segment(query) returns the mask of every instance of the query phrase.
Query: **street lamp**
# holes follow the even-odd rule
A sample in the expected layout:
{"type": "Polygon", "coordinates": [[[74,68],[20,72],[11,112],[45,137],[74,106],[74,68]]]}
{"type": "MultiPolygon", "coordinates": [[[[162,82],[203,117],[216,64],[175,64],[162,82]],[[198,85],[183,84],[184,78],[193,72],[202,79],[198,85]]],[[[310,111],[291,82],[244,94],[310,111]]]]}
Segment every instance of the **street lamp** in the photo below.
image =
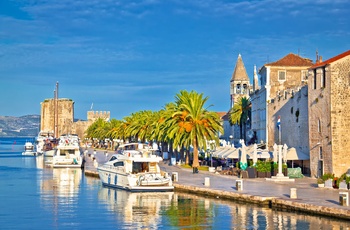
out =
{"type": "Polygon", "coordinates": [[[232,147],[232,143],[233,137],[232,135],[229,136],[230,142],[231,147],[232,147]]]}

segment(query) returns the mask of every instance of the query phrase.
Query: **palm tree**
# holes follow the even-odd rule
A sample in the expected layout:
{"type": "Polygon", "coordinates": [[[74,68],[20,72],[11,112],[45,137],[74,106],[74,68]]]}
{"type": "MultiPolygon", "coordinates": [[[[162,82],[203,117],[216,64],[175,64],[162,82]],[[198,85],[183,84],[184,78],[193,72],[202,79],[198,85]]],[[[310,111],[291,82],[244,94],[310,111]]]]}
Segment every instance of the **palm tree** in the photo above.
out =
{"type": "Polygon", "coordinates": [[[127,128],[126,132],[133,136],[137,139],[139,139],[143,142],[144,142],[150,138],[152,129],[152,126],[151,126],[153,118],[153,112],[148,110],[146,111],[140,111],[132,114],[131,119],[132,117],[130,124],[127,128]]]}
{"type": "Polygon", "coordinates": [[[242,96],[236,101],[232,109],[230,110],[229,117],[230,124],[232,125],[236,124],[240,126],[240,139],[244,139],[245,141],[246,131],[246,126],[247,122],[250,118],[251,108],[251,103],[249,98],[245,96],[242,96]]]}
{"type": "Polygon", "coordinates": [[[92,139],[94,142],[94,138],[96,138],[99,140],[101,140],[107,138],[107,135],[109,128],[108,122],[102,119],[102,118],[98,118],[92,125],[90,125],[86,131],[86,137],[92,139]]]}
{"type": "Polygon", "coordinates": [[[219,144],[218,133],[223,131],[218,114],[214,112],[211,112],[204,108],[204,106],[208,99],[208,97],[203,98],[203,94],[200,94],[194,91],[189,92],[187,91],[180,91],[175,97],[175,107],[171,108],[172,116],[167,120],[167,125],[169,132],[169,136],[173,141],[174,147],[184,147],[188,148],[192,145],[193,149],[193,162],[192,167],[196,169],[199,165],[198,157],[199,153],[199,149],[206,149],[207,140],[215,140],[219,144]]]}

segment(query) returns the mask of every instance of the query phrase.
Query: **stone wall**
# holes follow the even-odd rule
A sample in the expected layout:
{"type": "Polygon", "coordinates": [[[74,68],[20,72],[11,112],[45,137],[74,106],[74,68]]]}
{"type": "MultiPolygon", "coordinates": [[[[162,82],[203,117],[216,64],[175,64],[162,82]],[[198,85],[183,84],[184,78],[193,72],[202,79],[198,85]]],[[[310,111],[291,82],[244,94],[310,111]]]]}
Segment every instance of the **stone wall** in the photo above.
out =
{"type": "Polygon", "coordinates": [[[269,84],[271,88],[270,89],[270,93],[271,97],[273,97],[278,94],[279,91],[282,91],[286,89],[292,88],[297,86],[306,85],[306,82],[303,82],[301,78],[302,70],[307,70],[308,67],[289,67],[271,66],[270,69],[270,79],[269,84]],[[286,80],[284,81],[279,81],[278,78],[278,70],[282,70],[286,71],[286,80]]]}
{"type": "Polygon", "coordinates": [[[347,171],[350,167],[350,140],[349,136],[350,124],[350,55],[333,63],[332,63],[329,70],[331,73],[331,122],[332,139],[331,141],[332,149],[332,164],[333,171],[335,175],[339,176],[347,171]]]}
{"type": "MultiPolygon", "coordinates": [[[[57,119],[58,117],[57,126],[57,136],[60,136],[61,134],[70,133],[72,132],[72,127],[74,115],[74,101],[70,99],[61,98],[57,100],[57,119]]],[[[50,132],[48,131],[55,132],[55,99],[46,99],[41,104],[41,131],[50,132]]]]}
{"type": "Polygon", "coordinates": [[[311,175],[318,177],[325,173],[331,173],[339,176],[346,172],[350,167],[350,158],[348,152],[350,148],[350,141],[348,135],[350,127],[350,56],[347,56],[326,66],[322,66],[314,70],[309,72],[309,107],[310,159],[311,175]]]}
{"type": "Polygon", "coordinates": [[[110,119],[110,112],[108,111],[88,111],[87,114],[87,119],[90,121],[95,121],[100,118],[101,118],[106,121],[109,121],[110,119]]]}
{"type": "Polygon", "coordinates": [[[269,113],[268,122],[268,146],[271,151],[274,144],[279,142],[279,133],[277,127],[277,120],[279,115],[281,118],[281,144],[287,144],[288,148],[293,147],[301,151],[306,154],[309,154],[309,144],[308,139],[309,135],[308,124],[308,89],[306,85],[302,87],[297,87],[286,90],[280,92],[279,96],[272,98],[268,102],[268,115],[269,113]]]}

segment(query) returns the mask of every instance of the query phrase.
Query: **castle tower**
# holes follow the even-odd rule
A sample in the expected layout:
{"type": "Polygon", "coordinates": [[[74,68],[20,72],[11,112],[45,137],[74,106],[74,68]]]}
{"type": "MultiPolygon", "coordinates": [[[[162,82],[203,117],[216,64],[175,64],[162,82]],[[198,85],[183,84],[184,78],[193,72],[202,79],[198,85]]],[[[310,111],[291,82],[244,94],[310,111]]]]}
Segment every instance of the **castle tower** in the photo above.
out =
{"type": "Polygon", "coordinates": [[[72,133],[72,127],[74,119],[74,101],[70,99],[62,98],[55,98],[51,99],[45,99],[41,104],[41,131],[46,132],[50,132],[55,133],[55,136],[58,137],[62,134],[72,133]],[[57,130],[57,132],[54,131],[57,130]]]}
{"type": "Polygon", "coordinates": [[[236,100],[240,97],[244,95],[248,97],[251,89],[249,78],[242,59],[241,55],[239,54],[237,59],[236,64],[230,83],[230,95],[231,103],[230,108],[232,108],[236,100]]]}

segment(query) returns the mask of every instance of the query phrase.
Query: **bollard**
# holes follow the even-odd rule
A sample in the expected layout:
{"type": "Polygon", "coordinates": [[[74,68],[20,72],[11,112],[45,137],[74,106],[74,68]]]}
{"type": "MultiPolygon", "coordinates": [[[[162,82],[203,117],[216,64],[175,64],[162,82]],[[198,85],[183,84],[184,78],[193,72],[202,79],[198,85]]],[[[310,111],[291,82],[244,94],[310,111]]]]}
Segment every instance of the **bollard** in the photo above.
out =
{"type": "Polygon", "coordinates": [[[295,188],[290,188],[290,198],[293,199],[297,199],[297,189],[295,188]]]}
{"type": "Polygon", "coordinates": [[[339,204],[342,206],[349,206],[348,193],[349,192],[339,192],[339,204]]]}
{"type": "Polygon", "coordinates": [[[177,182],[178,180],[178,172],[173,172],[172,175],[172,181],[177,182]]]}
{"type": "Polygon", "coordinates": [[[236,190],[238,191],[242,191],[243,189],[243,180],[236,180],[236,190]]]}
{"type": "Polygon", "coordinates": [[[210,178],[209,177],[205,177],[205,180],[204,185],[206,186],[210,186],[210,178]]]}

